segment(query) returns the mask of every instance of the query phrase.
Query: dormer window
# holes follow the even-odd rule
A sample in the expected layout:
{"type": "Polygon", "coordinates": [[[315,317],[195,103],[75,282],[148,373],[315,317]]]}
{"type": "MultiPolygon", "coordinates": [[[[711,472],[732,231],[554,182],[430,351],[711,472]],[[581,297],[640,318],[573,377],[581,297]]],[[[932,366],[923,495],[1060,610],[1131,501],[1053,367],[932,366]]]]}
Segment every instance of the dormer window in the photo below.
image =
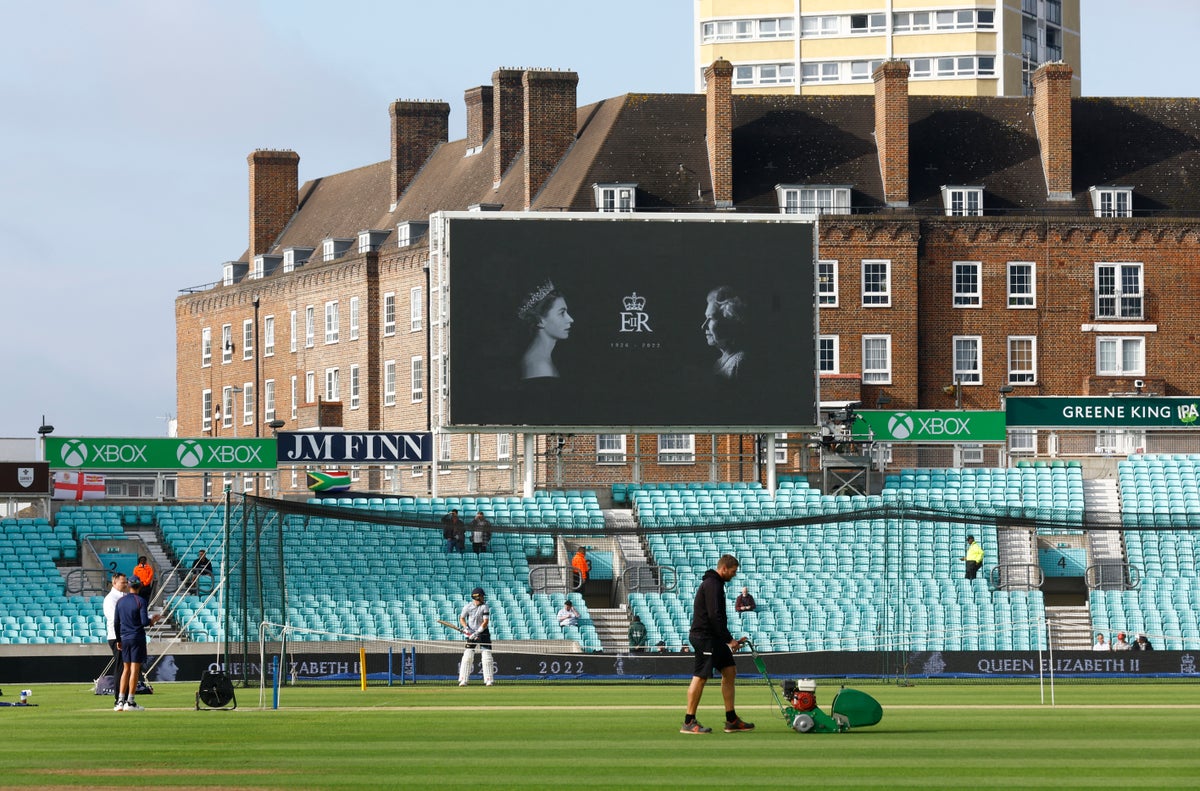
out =
{"type": "Polygon", "coordinates": [[[847,186],[815,185],[780,185],[775,186],[781,213],[811,216],[834,214],[851,214],[850,199],[851,188],[847,186]]]}
{"type": "Polygon", "coordinates": [[[475,212],[501,211],[503,207],[503,204],[495,203],[476,203],[468,206],[468,211],[475,212]]]}
{"type": "Polygon", "coordinates": [[[301,247],[286,248],[283,252],[282,267],[284,273],[290,272],[306,263],[313,252],[313,248],[301,247]]]}
{"type": "Polygon", "coordinates": [[[379,249],[388,232],[380,230],[361,230],[358,235],[358,253],[366,253],[379,249]]]}
{"type": "Polygon", "coordinates": [[[632,183],[608,184],[597,184],[593,185],[597,210],[603,213],[632,212],[636,209],[636,184],[632,183]]]}
{"type": "Polygon", "coordinates": [[[945,186],[941,188],[946,216],[983,216],[983,191],[981,187],[945,186]]]}
{"type": "Polygon", "coordinates": [[[353,240],[349,239],[341,239],[329,237],[322,240],[322,261],[332,261],[346,252],[353,240]]]}
{"type": "Polygon", "coordinates": [[[1132,217],[1132,188],[1124,187],[1097,187],[1093,186],[1089,190],[1092,200],[1095,217],[1132,217]]]}
{"type": "Polygon", "coordinates": [[[234,268],[232,262],[228,262],[223,265],[222,284],[226,286],[234,285],[234,268]]]}
{"type": "Polygon", "coordinates": [[[397,224],[397,243],[399,247],[405,247],[414,244],[424,236],[428,228],[428,222],[419,222],[405,221],[397,224]]]}

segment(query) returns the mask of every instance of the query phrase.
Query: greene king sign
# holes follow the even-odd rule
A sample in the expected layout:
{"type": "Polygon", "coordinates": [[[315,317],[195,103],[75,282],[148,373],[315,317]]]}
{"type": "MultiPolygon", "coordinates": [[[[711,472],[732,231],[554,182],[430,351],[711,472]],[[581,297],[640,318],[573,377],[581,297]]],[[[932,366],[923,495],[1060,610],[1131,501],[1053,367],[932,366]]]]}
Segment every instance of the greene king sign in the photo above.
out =
{"type": "Polygon", "coordinates": [[[244,470],[276,470],[274,439],[146,438],[72,438],[46,437],[46,461],[53,470],[244,470]]]}
{"type": "Polygon", "coordinates": [[[944,442],[963,443],[1006,442],[1005,413],[998,411],[919,410],[902,411],[865,410],[858,413],[862,419],[856,422],[852,429],[855,440],[866,440],[869,436],[880,442],[944,442]]]}
{"type": "Polygon", "coordinates": [[[1088,429],[1133,427],[1169,429],[1200,429],[1200,397],[1141,397],[1137,396],[1075,397],[1046,397],[1011,397],[1006,400],[1007,424],[1013,426],[1044,428],[1081,428],[1088,429]]]}

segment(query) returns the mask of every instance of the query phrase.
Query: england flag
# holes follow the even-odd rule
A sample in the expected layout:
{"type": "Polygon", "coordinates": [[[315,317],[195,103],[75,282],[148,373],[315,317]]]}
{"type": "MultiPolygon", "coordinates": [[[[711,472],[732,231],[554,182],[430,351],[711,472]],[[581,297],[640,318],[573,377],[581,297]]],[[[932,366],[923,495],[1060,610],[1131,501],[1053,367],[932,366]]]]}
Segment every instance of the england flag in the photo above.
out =
{"type": "Polygon", "coordinates": [[[105,497],[105,479],[104,475],[76,472],[55,472],[53,498],[58,499],[76,500],[101,499],[105,497]]]}

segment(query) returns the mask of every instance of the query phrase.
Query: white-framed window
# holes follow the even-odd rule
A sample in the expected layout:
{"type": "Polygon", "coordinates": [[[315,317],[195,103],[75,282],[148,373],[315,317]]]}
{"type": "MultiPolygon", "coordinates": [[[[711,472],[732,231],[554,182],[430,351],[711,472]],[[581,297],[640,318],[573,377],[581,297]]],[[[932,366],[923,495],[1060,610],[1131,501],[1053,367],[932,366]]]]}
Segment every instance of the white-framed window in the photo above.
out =
{"type": "Polygon", "coordinates": [[[262,279],[264,275],[264,260],[262,256],[255,256],[252,262],[249,279],[262,279]]]}
{"type": "Polygon", "coordinates": [[[309,305],[305,307],[305,348],[314,348],[315,344],[315,309],[313,305],[309,305]]]}
{"type": "Polygon", "coordinates": [[[627,460],[626,449],[626,434],[597,434],[596,439],[596,460],[598,464],[625,464],[627,460]]]}
{"type": "Polygon", "coordinates": [[[422,287],[414,287],[410,289],[410,332],[420,332],[423,328],[423,291],[422,287]]]}
{"type": "Polygon", "coordinates": [[[1014,262],[1007,263],[1007,306],[1011,309],[1026,309],[1036,307],[1036,264],[1032,262],[1014,262]]]}
{"type": "Polygon", "coordinates": [[[275,394],[275,379],[267,379],[264,383],[264,391],[263,395],[264,401],[264,420],[269,421],[273,421],[276,417],[275,394]]]}
{"type": "Polygon", "coordinates": [[[841,17],[834,15],[822,15],[820,16],[805,16],[801,18],[801,33],[802,37],[837,36],[841,34],[841,17]]]}
{"type": "Polygon", "coordinates": [[[340,370],[336,367],[331,367],[326,369],[325,374],[325,400],[330,401],[340,401],[340,370]]]}
{"type": "Polygon", "coordinates": [[[785,433],[775,433],[775,439],[774,456],[776,464],[788,464],[788,447],[786,443],[788,435],[785,431],[785,433]]]}
{"type": "Polygon", "coordinates": [[[840,340],[838,335],[820,335],[818,339],[818,369],[821,374],[836,374],[840,372],[839,346],[840,340]]]}
{"type": "Polygon", "coordinates": [[[791,85],[795,83],[795,66],[790,63],[751,64],[735,65],[733,77],[733,85],[741,87],[780,85],[791,85]]]}
{"type": "Polygon", "coordinates": [[[1141,263],[1126,263],[1095,263],[1095,292],[1096,296],[1095,311],[1096,318],[1117,319],[1143,319],[1143,268],[1141,263]]]}
{"type": "Polygon", "coordinates": [[[801,64],[801,80],[803,84],[838,82],[841,76],[841,63],[836,61],[830,62],[810,62],[801,64]]]}
{"type": "Polygon", "coordinates": [[[445,397],[448,392],[448,367],[445,363],[445,356],[440,354],[434,357],[433,361],[435,374],[439,379],[439,388],[438,393],[441,397],[445,397]]]}
{"type": "Polygon", "coordinates": [[[878,34],[886,32],[887,24],[887,15],[883,13],[872,13],[868,14],[849,14],[849,33],[853,35],[878,34]]]}
{"type": "Polygon", "coordinates": [[[890,307],[891,303],[890,284],[890,260],[863,260],[861,265],[862,269],[862,307],[890,307]]]}
{"type": "Polygon", "coordinates": [[[411,401],[415,403],[423,401],[424,395],[424,369],[423,358],[419,356],[415,356],[411,358],[411,401]]]}
{"type": "Polygon", "coordinates": [[[395,335],[396,329],[396,315],[395,294],[392,292],[386,292],[383,297],[383,308],[382,312],[383,322],[383,335],[388,336],[395,335]]]}
{"type": "Polygon", "coordinates": [[[932,77],[932,62],[930,58],[915,58],[909,60],[910,72],[910,79],[927,78],[932,77]]]}
{"type": "Polygon", "coordinates": [[[981,307],[981,262],[955,261],[953,265],[953,306],[957,308],[976,308],[981,307]]]}
{"type": "Polygon", "coordinates": [[[757,21],[757,38],[764,39],[792,38],[794,34],[794,17],[788,16],[784,17],[762,18],[757,21]]]}
{"type": "Polygon", "coordinates": [[[781,184],[776,186],[776,191],[781,213],[811,216],[834,214],[851,214],[850,201],[851,190],[849,186],[801,185],[787,185],[781,184]]]}
{"type": "Polygon", "coordinates": [[[361,478],[361,465],[350,465],[349,470],[349,474],[351,482],[358,482],[361,478]]]}
{"type": "Polygon", "coordinates": [[[480,459],[480,439],[479,434],[467,434],[466,441],[466,455],[468,462],[477,462],[474,464],[468,464],[468,470],[472,471],[476,471],[480,468],[477,463],[480,459]]]}
{"type": "Polygon", "coordinates": [[[275,318],[272,314],[264,317],[263,322],[263,351],[264,357],[270,357],[275,355],[275,318]]]}
{"type": "Polygon", "coordinates": [[[791,38],[794,34],[794,18],[789,17],[770,17],[754,19],[745,19],[706,21],[701,26],[701,43],[712,43],[724,41],[791,38]]]}
{"type": "Polygon", "coordinates": [[[1102,217],[1128,218],[1132,216],[1132,188],[1104,187],[1091,187],[1089,191],[1093,203],[1094,217],[1102,217]]]}
{"type": "Polygon", "coordinates": [[[243,321],[243,360],[249,360],[253,359],[254,349],[254,323],[252,319],[247,319],[243,321]]]}
{"type": "Polygon", "coordinates": [[[254,386],[253,382],[245,382],[243,385],[242,395],[243,403],[243,425],[253,425],[254,421],[254,386]]]}
{"type": "Polygon", "coordinates": [[[1140,336],[1116,336],[1114,337],[1097,337],[1096,344],[1097,374],[1101,376],[1145,376],[1145,338],[1140,336]]]}
{"type": "MultiPolygon", "coordinates": [[[[496,455],[498,461],[510,461],[512,457],[512,435],[508,434],[496,434],[496,455]]],[[[499,469],[507,469],[509,465],[500,465],[499,469]]]]}
{"type": "Polygon", "coordinates": [[[593,186],[597,210],[602,213],[624,213],[633,212],[636,207],[636,184],[631,183],[603,184],[598,183],[593,186]]]}
{"type": "Polygon", "coordinates": [[[983,212],[983,188],[971,187],[951,187],[943,186],[941,189],[946,216],[982,216],[983,212]]]}
{"type": "Polygon", "coordinates": [[[955,382],[962,384],[978,384],[982,383],[981,336],[953,336],[953,373],[955,382]]]}
{"type": "Polygon", "coordinates": [[[212,413],[213,405],[211,389],[204,389],[202,392],[202,431],[211,431],[212,427],[212,413]]]}
{"type": "Polygon", "coordinates": [[[410,468],[410,474],[412,478],[417,478],[424,477],[424,473],[425,467],[421,465],[412,465],[410,468]]]}
{"type": "Polygon", "coordinates": [[[354,410],[360,407],[360,365],[351,365],[349,370],[350,376],[350,409],[354,410]]]}
{"type": "Polygon", "coordinates": [[[228,364],[232,362],[233,355],[232,324],[222,324],[222,331],[221,345],[222,355],[222,364],[228,364]]]}
{"type": "Polygon", "coordinates": [[[211,327],[202,327],[201,348],[201,367],[211,367],[212,359],[212,331],[211,327]]]}
{"type": "Polygon", "coordinates": [[[862,383],[867,384],[892,384],[892,374],[891,335],[886,334],[862,335],[862,383]]]}
{"type": "Polygon", "coordinates": [[[340,326],[339,307],[338,301],[326,301],[324,308],[325,329],[324,336],[324,340],[325,344],[333,344],[339,341],[340,326]]]}
{"type": "Polygon", "coordinates": [[[933,76],[941,78],[986,77],[995,76],[995,56],[977,56],[950,56],[927,59],[913,59],[933,61],[923,67],[928,77],[928,70],[932,68],[933,76]]]}
{"type": "Polygon", "coordinates": [[[1006,383],[1014,385],[1031,385],[1037,383],[1037,336],[1009,336],[1007,340],[1008,374],[1006,383]]]}
{"type": "Polygon", "coordinates": [[[349,340],[358,340],[360,329],[360,297],[354,296],[349,299],[349,340]]]}
{"type": "Polygon", "coordinates": [[[817,279],[818,303],[820,307],[837,307],[839,295],[838,284],[838,262],[834,260],[819,260],[817,264],[817,279]]]}
{"type": "MultiPolygon", "coordinates": [[[[443,433],[438,435],[439,455],[440,462],[449,462],[452,458],[452,443],[450,434],[443,433]]],[[[444,467],[441,472],[449,472],[444,467]]]]}
{"type": "Polygon", "coordinates": [[[920,12],[898,12],[893,14],[893,31],[897,33],[904,32],[924,32],[932,29],[932,14],[928,11],[920,12]]]}
{"type": "Polygon", "coordinates": [[[233,398],[234,392],[232,386],[226,386],[222,388],[221,420],[223,428],[230,428],[233,424],[234,402],[233,398]]]}
{"type": "Polygon", "coordinates": [[[657,438],[658,446],[657,457],[659,464],[695,464],[695,438],[693,434],[659,434],[657,438]]]}
{"type": "Polygon", "coordinates": [[[396,403],[396,369],[394,360],[389,360],[384,362],[383,379],[383,402],[385,406],[394,406],[396,403]]]}
{"type": "Polygon", "coordinates": [[[913,12],[898,12],[893,15],[893,32],[899,33],[918,32],[927,32],[931,30],[949,31],[954,30],[993,30],[995,25],[995,12],[991,9],[962,9],[958,10],[931,12],[927,11],[913,12]]]}
{"type": "Polygon", "coordinates": [[[315,371],[305,371],[305,403],[310,404],[315,403],[316,399],[315,371]]]}
{"type": "Polygon", "coordinates": [[[296,354],[298,345],[297,328],[297,310],[291,310],[289,317],[289,351],[296,354]]]}
{"type": "Polygon", "coordinates": [[[1031,455],[1036,454],[1038,448],[1037,443],[1037,430],[1025,428],[1009,428],[1008,433],[1008,451],[1010,455],[1031,455]]]}
{"type": "Polygon", "coordinates": [[[334,260],[337,254],[335,240],[331,238],[327,238],[322,241],[322,259],[326,262],[334,260]]]}
{"type": "Polygon", "coordinates": [[[881,65],[882,60],[857,60],[849,62],[849,79],[852,81],[864,81],[871,80],[876,69],[881,65]]]}
{"type": "Polygon", "coordinates": [[[298,377],[293,374],[290,378],[290,418],[296,421],[298,413],[298,377]]]}
{"type": "Polygon", "coordinates": [[[984,451],[982,443],[963,443],[958,445],[961,460],[963,464],[983,464],[984,460],[984,451]]]}

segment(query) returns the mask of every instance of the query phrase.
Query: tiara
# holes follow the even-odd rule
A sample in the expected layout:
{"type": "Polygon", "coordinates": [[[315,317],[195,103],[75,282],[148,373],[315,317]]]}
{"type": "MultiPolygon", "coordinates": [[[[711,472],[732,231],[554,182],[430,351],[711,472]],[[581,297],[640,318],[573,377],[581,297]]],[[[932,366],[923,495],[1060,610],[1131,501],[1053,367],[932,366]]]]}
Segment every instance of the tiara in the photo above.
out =
{"type": "Polygon", "coordinates": [[[545,282],[531,293],[518,312],[518,317],[525,317],[529,312],[533,308],[555,289],[553,282],[548,278],[545,282]]]}

